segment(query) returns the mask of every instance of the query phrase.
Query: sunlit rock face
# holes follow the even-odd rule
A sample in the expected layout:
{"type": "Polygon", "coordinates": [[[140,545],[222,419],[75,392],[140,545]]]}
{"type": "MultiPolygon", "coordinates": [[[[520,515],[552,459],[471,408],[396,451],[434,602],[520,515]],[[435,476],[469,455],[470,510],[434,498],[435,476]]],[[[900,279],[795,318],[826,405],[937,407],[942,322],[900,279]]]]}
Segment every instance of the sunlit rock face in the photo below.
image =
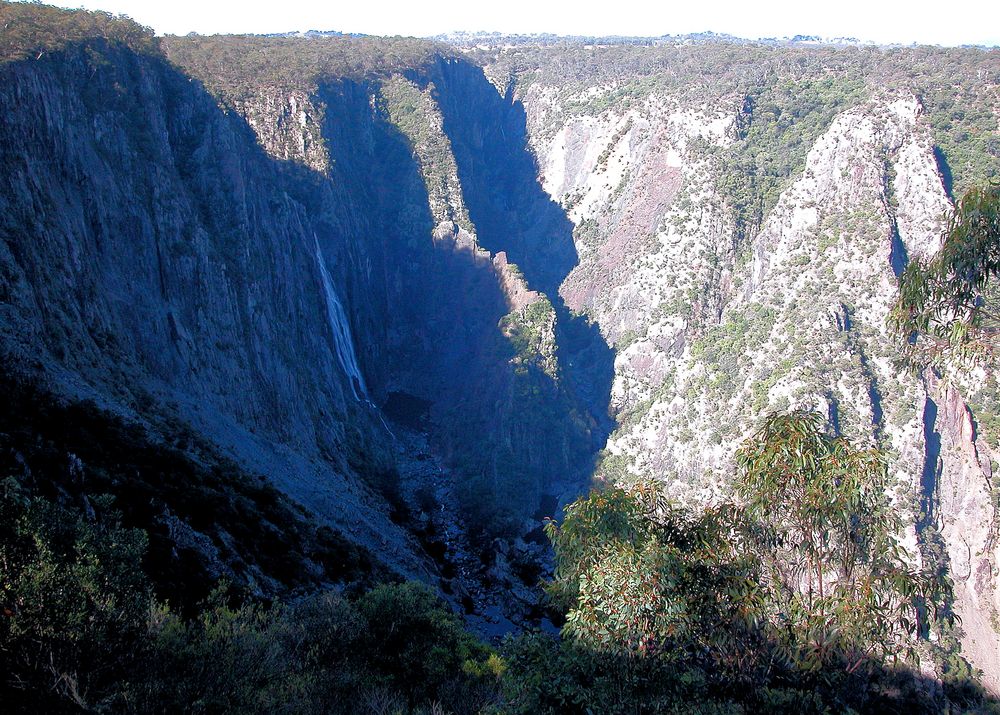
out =
{"type": "MultiPolygon", "coordinates": [[[[531,84],[522,92],[545,187],[574,222],[579,263],[559,289],[570,305],[593,316],[617,351],[611,404],[619,420],[598,473],[610,480],[659,479],[678,498],[696,503],[724,495],[736,447],[766,412],[794,408],[816,409],[828,416],[831,428],[859,442],[887,449],[895,482],[893,498],[911,527],[901,537],[916,561],[925,560],[931,540],[944,539],[958,612],[969,614],[962,650],[996,688],[998,639],[988,614],[996,613],[996,547],[987,532],[995,522],[991,482],[995,444],[971,426],[976,418],[959,388],[900,369],[885,319],[896,295],[897,276],[910,257],[928,257],[938,249],[950,201],[927,111],[915,93],[904,87],[869,89],[831,117],[802,150],[802,158],[751,231],[740,231],[732,194],[726,192],[730,158],[738,144],[754,139],[744,95],[724,93],[691,101],[682,90],[656,89],[630,96],[627,107],[601,101],[629,84],[625,79],[594,87],[531,84]]],[[[966,390],[988,404],[994,389],[979,376],[966,390]]],[[[791,150],[761,143],[759,153],[791,150]]]]}

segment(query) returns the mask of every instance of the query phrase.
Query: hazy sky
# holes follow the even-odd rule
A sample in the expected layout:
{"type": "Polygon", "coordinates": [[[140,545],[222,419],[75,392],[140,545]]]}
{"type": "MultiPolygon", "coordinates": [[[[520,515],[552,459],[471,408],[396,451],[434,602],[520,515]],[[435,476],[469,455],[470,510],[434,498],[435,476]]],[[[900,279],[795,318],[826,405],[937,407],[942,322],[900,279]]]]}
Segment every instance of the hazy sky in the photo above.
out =
{"type": "Polygon", "coordinates": [[[960,0],[934,3],[911,0],[611,0],[398,0],[322,0],[54,0],[54,4],[124,13],[163,34],[255,33],[316,29],[374,34],[426,36],[455,30],[602,35],[616,34],[650,36],[711,30],[750,38],[807,34],[827,37],[850,36],[879,42],[944,44],[1000,44],[1000,0],[960,0]]]}

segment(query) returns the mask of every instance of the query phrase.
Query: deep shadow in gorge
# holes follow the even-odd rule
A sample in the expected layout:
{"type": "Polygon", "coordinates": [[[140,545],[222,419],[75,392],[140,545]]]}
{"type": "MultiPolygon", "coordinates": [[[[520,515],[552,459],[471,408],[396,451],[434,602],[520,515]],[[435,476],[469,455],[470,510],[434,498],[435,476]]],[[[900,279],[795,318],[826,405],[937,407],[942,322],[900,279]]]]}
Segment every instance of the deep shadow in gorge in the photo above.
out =
{"type": "Polygon", "coordinates": [[[411,145],[370,100],[377,83],[331,81],[320,88],[333,167],[329,175],[266,155],[247,122],[166,60],[101,45],[104,63],[94,71],[90,47],[70,48],[40,61],[6,66],[12,88],[28,87],[44,98],[17,104],[12,92],[3,93],[12,138],[2,146],[7,196],[16,197],[0,225],[18,290],[2,314],[23,355],[80,383],[109,403],[129,404],[146,419],[162,411],[265,470],[278,486],[315,513],[318,520],[356,525],[359,543],[376,544],[388,562],[420,574],[404,535],[380,513],[355,517],[360,504],[379,513],[379,502],[358,493],[392,490],[392,455],[378,413],[354,398],[336,356],[315,253],[317,243],[347,313],[368,391],[379,405],[394,389],[431,401],[432,438],[460,478],[472,525],[516,528],[533,513],[551,481],[580,468],[592,451],[566,392],[540,370],[515,374],[509,362],[515,351],[497,325],[508,309],[491,257],[453,236],[433,238],[427,191],[411,145]],[[41,227],[28,207],[49,206],[51,220],[41,227]],[[328,464],[323,470],[287,468],[323,457],[328,464]]]}
{"type": "MultiPolygon", "coordinates": [[[[427,429],[441,456],[462,476],[458,489],[474,527],[488,532],[519,529],[523,519],[533,514],[552,483],[588,473],[594,451],[603,445],[603,436],[595,439],[577,399],[536,365],[513,363],[517,351],[499,327],[510,308],[491,255],[480,248],[465,231],[435,227],[423,173],[409,139],[391,122],[378,98],[380,83],[339,80],[322,85],[317,97],[325,108],[323,134],[331,155],[330,180],[320,182],[309,201],[320,239],[337,265],[352,309],[360,358],[377,403],[385,405],[392,395],[428,403],[427,429]]],[[[567,331],[580,344],[579,336],[567,331]]]]}
{"type": "Polygon", "coordinates": [[[928,395],[925,399],[925,403],[923,411],[924,462],[920,478],[920,499],[921,513],[916,525],[918,533],[936,523],[940,470],[941,435],[938,429],[937,422],[939,409],[937,403],[928,395]]]}
{"type": "MultiPolygon", "coordinates": [[[[267,475],[277,488],[305,507],[309,524],[343,531],[346,539],[369,547],[398,573],[420,577],[426,572],[405,536],[367,494],[378,492],[393,469],[373,411],[354,401],[332,344],[314,246],[309,206],[292,197],[306,193],[304,178],[264,153],[248,123],[235,112],[225,112],[204,88],[157,54],[136,54],[120,46],[97,40],[67,47],[36,60],[0,65],[0,100],[5,124],[0,151],[0,273],[9,292],[0,306],[0,349],[6,369],[45,379],[53,392],[71,399],[82,396],[167,440],[182,434],[179,450],[201,462],[202,441],[249,472],[267,475]],[[358,504],[373,506],[365,521],[352,518],[358,504]]],[[[207,505],[201,485],[182,471],[151,465],[140,477],[151,487],[143,503],[171,504],[170,491],[207,505]]],[[[186,519],[176,506],[166,513],[206,537],[196,542],[208,553],[224,519],[218,509],[199,512],[201,521],[186,519]]],[[[141,478],[125,471],[108,491],[124,502],[141,478]]],[[[272,543],[282,543],[292,523],[278,520],[272,543]]],[[[231,523],[270,529],[246,515],[231,523]]],[[[263,580],[266,589],[284,587],[286,580],[263,580]]],[[[221,532],[216,542],[228,545],[231,537],[221,532]]],[[[216,487],[217,474],[204,479],[216,487]]]]}
{"type": "Polygon", "coordinates": [[[562,368],[576,399],[584,406],[590,417],[590,449],[592,457],[603,447],[615,423],[609,415],[610,396],[614,375],[614,353],[595,323],[569,310],[559,292],[560,285],[579,262],[573,239],[573,225],[561,207],[541,187],[537,162],[528,145],[526,113],[522,103],[514,98],[510,87],[502,96],[488,80],[480,67],[460,60],[441,59],[437,70],[440,76],[435,95],[443,115],[445,130],[451,141],[465,198],[481,244],[493,253],[503,251],[522,269],[530,288],[544,292],[552,302],[557,318],[557,343],[562,368]]]}

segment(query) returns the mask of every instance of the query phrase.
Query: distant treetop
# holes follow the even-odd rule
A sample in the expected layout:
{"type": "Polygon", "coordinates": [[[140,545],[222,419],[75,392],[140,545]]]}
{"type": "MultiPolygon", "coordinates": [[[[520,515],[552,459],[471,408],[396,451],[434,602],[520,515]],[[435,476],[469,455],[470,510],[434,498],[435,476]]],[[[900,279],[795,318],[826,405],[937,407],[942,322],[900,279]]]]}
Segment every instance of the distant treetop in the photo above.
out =
{"type": "Polygon", "coordinates": [[[0,2],[0,63],[32,58],[39,59],[46,53],[62,50],[73,45],[96,39],[103,39],[112,43],[120,43],[139,53],[159,53],[159,44],[152,29],[141,25],[125,16],[117,16],[104,12],[93,12],[63,9],[35,3],[22,3],[0,2]]]}
{"type": "Polygon", "coordinates": [[[423,39],[340,36],[279,37],[259,36],[205,36],[189,35],[184,37],[168,36],[162,42],[168,58],[186,72],[202,80],[210,91],[231,100],[244,98],[267,86],[313,91],[323,79],[374,79],[427,66],[443,56],[458,56],[455,50],[442,44],[423,39]]]}
{"type": "Polygon", "coordinates": [[[1000,347],[1000,287],[996,284],[1000,273],[1000,185],[989,184],[968,190],[950,215],[943,243],[938,253],[926,260],[914,259],[901,277],[899,296],[890,316],[890,324],[904,343],[904,358],[916,368],[956,357],[995,368],[1000,347]]]}

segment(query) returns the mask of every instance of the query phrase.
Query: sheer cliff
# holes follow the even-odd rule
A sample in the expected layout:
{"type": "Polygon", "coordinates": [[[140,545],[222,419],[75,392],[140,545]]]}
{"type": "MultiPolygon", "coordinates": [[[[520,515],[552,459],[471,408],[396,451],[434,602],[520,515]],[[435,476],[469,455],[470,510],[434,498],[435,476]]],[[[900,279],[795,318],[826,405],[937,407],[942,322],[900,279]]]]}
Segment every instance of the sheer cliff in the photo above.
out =
{"type": "MultiPolygon", "coordinates": [[[[385,65],[361,72],[310,65],[303,72],[314,79],[308,93],[297,87],[298,78],[284,77],[250,90],[208,68],[250,66],[260,45],[246,38],[223,41],[170,39],[168,55],[246,117],[269,155],[287,160],[291,171],[314,171],[303,201],[319,219],[319,244],[335,247],[357,332],[359,354],[369,377],[373,400],[393,413],[399,405],[422,406],[427,418],[417,426],[429,430],[438,449],[463,476],[458,488],[475,519],[494,531],[519,531],[519,521],[538,510],[545,493],[573,492],[583,485],[610,428],[607,407],[612,353],[594,326],[569,312],[555,290],[575,263],[571,223],[537,183],[537,165],[526,144],[526,118],[520,103],[497,93],[480,68],[444,50],[404,71],[385,65]]],[[[300,42],[272,39],[276,51],[291,52],[300,42]]]]}
{"type": "Polygon", "coordinates": [[[347,363],[353,360],[350,332],[329,310],[328,257],[316,252],[316,235],[306,209],[289,195],[287,184],[241,118],[222,113],[209,95],[156,55],[140,55],[97,40],[31,61],[3,65],[3,326],[5,363],[25,369],[43,368],[64,392],[96,400],[134,417],[189,423],[253,470],[267,474],[285,491],[368,543],[393,543],[383,554],[406,572],[420,573],[406,539],[366,489],[393,468],[379,439],[380,422],[369,405],[356,397],[347,363]]]}
{"type": "MultiPolygon", "coordinates": [[[[381,70],[361,75],[323,75],[309,95],[285,85],[263,86],[224,105],[155,50],[137,51],[97,36],[3,64],[3,344],[7,369],[42,376],[59,392],[84,397],[163,432],[191,426],[251,472],[265,474],[321,521],[341,529],[405,576],[428,577],[426,557],[407,531],[392,520],[399,489],[390,416],[431,434],[436,450],[459,472],[458,489],[475,534],[521,533],[547,491],[580,489],[608,430],[602,406],[592,407],[563,373],[569,350],[557,350],[558,311],[505,253],[506,238],[480,206],[491,199],[486,183],[462,182],[478,143],[489,137],[502,103],[479,69],[436,53],[405,76],[381,70]],[[482,248],[472,216],[485,223],[491,250],[482,248]],[[454,110],[475,97],[483,104],[478,113],[454,110]],[[450,108],[437,100],[439,85],[453,98],[450,108]]],[[[511,161],[503,180],[541,202],[532,157],[515,139],[495,148],[511,161]]],[[[503,121],[524,139],[524,119],[514,114],[503,121]]],[[[588,350],[597,333],[589,332],[577,352],[588,350]]]]}

